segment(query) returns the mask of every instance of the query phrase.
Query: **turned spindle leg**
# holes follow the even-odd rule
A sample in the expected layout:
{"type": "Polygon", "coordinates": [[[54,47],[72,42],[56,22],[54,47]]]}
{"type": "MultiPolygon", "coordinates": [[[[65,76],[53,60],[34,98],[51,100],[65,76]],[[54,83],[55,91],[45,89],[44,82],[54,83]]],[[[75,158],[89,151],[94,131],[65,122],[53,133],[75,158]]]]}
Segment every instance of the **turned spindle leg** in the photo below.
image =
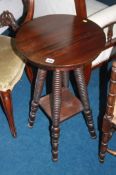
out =
{"type": "Polygon", "coordinates": [[[41,96],[42,90],[43,90],[44,80],[45,80],[47,71],[40,69],[38,69],[36,80],[35,86],[33,99],[31,105],[31,109],[30,113],[28,126],[31,127],[33,126],[35,120],[36,114],[39,104],[39,100],[41,96]]]}
{"type": "Polygon", "coordinates": [[[96,138],[96,134],[95,132],[93,120],[92,115],[90,108],[90,106],[88,96],[86,85],[83,71],[83,67],[79,67],[81,68],[77,68],[74,72],[77,85],[79,92],[79,93],[81,100],[82,103],[84,108],[84,112],[88,127],[90,134],[92,138],[96,138]]]}
{"type": "Polygon", "coordinates": [[[59,124],[60,119],[61,103],[61,85],[62,87],[61,83],[62,85],[61,78],[61,72],[59,70],[55,70],[57,71],[54,71],[53,76],[53,91],[52,89],[53,94],[51,95],[53,95],[52,108],[52,126],[51,130],[52,136],[52,152],[53,160],[56,161],[58,160],[58,144],[60,131],[59,124]]]}
{"type": "Polygon", "coordinates": [[[115,117],[115,112],[114,114],[115,109],[116,95],[116,62],[114,61],[112,65],[111,77],[110,78],[109,90],[107,100],[106,112],[103,119],[102,132],[103,133],[101,142],[100,153],[99,158],[100,156],[100,162],[104,162],[104,158],[105,158],[106,151],[111,154],[114,155],[116,155],[116,151],[114,151],[108,148],[108,141],[111,139],[113,131],[116,128],[113,128],[113,117],[115,117]]]}
{"type": "Polygon", "coordinates": [[[112,136],[111,131],[112,125],[107,119],[106,120],[104,116],[103,123],[102,133],[103,131],[102,136],[102,138],[100,147],[100,151],[99,158],[101,163],[105,162],[104,161],[105,156],[108,148],[108,142],[111,138],[111,134],[112,136]]]}

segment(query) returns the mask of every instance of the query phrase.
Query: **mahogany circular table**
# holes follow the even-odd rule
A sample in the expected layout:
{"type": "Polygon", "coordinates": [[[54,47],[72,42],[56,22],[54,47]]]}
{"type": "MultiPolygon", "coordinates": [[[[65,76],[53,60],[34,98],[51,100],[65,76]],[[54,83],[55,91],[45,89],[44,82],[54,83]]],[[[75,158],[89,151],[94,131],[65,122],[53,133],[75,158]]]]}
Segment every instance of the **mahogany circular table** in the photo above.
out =
{"type": "Polygon", "coordinates": [[[103,49],[105,44],[105,36],[103,31],[98,25],[91,21],[87,19],[80,21],[77,16],[69,15],[49,15],[42,17],[36,18],[22,26],[19,30],[16,36],[15,42],[17,50],[31,63],[38,67],[34,93],[33,99],[31,105],[31,109],[29,119],[29,126],[32,127],[34,123],[36,112],[39,106],[41,106],[52,120],[52,125],[51,130],[52,134],[52,148],[53,160],[58,160],[58,144],[60,128],[59,127],[59,123],[79,112],[84,110],[85,117],[90,134],[92,138],[96,138],[92,115],[90,107],[85,79],[83,70],[85,65],[92,62],[100,53],[103,49]],[[48,71],[52,71],[53,75],[52,82],[52,89],[51,93],[43,97],[41,97],[44,82],[46,78],[48,71]],[[69,91],[68,84],[68,72],[73,71],[76,83],[80,98],[80,100],[74,95],[69,91]]]}

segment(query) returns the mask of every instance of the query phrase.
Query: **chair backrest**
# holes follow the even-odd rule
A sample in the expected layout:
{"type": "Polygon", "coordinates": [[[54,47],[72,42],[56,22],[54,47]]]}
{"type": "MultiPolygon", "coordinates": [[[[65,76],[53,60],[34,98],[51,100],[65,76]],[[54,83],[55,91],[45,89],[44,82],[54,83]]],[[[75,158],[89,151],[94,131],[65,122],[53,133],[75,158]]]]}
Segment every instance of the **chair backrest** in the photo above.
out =
{"type": "MultiPolygon", "coordinates": [[[[42,15],[44,15],[44,13],[43,6],[41,10],[41,5],[43,5],[45,9],[46,13],[45,11],[46,14],[50,12],[51,13],[49,10],[51,9],[49,7],[47,10],[47,7],[51,6],[53,4],[56,9],[57,7],[55,6],[58,4],[59,4],[57,13],[59,11],[60,13],[60,9],[59,9],[61,6],[59,5],[63,4],[62,6],[63,6],[67,5],[65,6],[69,9],[65,11],[65,10],[66,9],[62,8],[61,12],[65,13],[69,11],[70,11],[69,14],[71,13],[72,14],[77,12],[77,14],[80,20],[87,18],[86,5],[85,0],[63,0],[64,3],[62,3],[57,0],[52,2],[53,1],[41,0],[42,1],[36,0],[21,0],[15,1],[17,0],[10,0],[12,1],[5,0],[5,2],[4,4],[1,0],[0,3],[1,7],[1,11],[5,10],[9,10],[12,14],[13,13],[14,16],[17,20],[21,15],[22,17],[22,10],[23,6],[22,2],[24,3],[27,14],[25,12],[26,16],[25,19],[23,23],[28,21],[33,17],[33,13],[35,14],[34,10],[35,11],[39,14],[39,11],[42,11],[42,15]],[[37,7],[39,4],[40,2],[40,8],[37,8],[37,7]],[[34,7],[34,2],[35,4],[35,10],[34,7]],[[74,8],[72,7],[75,6],[74,8]],[[55,3],[56,5],[54,5],[55,3]],[[70,9],[71,7],[71,11],[70,9]],[[75,11],[74,9],[75,7],[75,11]],[[2,9],[3,7],[3,10],[2,9]]],[[[53,7],[53,13],[55,12],[53,7]]],[[[40,15],[38,16],[41,16],[41,12],[40,15]]],[[[2,32],[1,30],[0,34],[2,32]]]]}
{"type": "Polygon", "coordinates": [[[24,21],[22,22],[24,23],[29,21],[32,20],[34,12],[34,0],[22,0],[24,4],[26,12],[26,16],[24,21]]]}
{"type": "Polygon", "coordinates": [[[6,19],[8,20],[13,17],[9,14],[11,13],[14,16],[14,17],[16,20],[23,16],[22,21],[21,19],[22,24],[32,19],[33,18],[34,10],[34,0],[14,0],[8,1],[10,0],[4,0],[4,2],[2,1],[0,1],[0,33],[2,33],[7,29],[6,25],[7,27],[7,22],[5,25],[4,21],[5,23],[4,19],[8,18],[6,19]],[[4,11],[9,11],[9,13],[6,12],[3,16],[3,13],[4,11]],[[4,26],[6,27],[3,27],[4,26]]]}
{"type": "Polygon", "coordinates": [[[77,14],[79,19],[81,20],[87,18],[86,5],[85,0],[74,0],[75,4],[76,14],[77,14]]]}

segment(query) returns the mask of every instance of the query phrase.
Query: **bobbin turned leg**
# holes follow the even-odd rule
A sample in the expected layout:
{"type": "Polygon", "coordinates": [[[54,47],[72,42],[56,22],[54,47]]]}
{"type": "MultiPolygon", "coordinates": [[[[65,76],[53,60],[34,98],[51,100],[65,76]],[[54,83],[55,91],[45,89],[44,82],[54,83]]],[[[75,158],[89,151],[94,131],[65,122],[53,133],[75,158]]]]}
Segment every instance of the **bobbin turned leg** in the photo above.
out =
{"type": "Polygon", "coordinates": [[[108,145],[108,141],[110,140],[111,136],[111,132],[112,124],[108,121],[109,120],[104,117],[103,122],[102,133],[103,131],[102,136],[102,138],[101,142],[100,151],[99,158],[101,163],[105,162],[104,161],[105,156],[107,151],[108,145]]]}
{"type": "Polygon", "coordinates": [[[103,120],[102,133],[103,133],[101,142],[100,153],[99,158],[100,156],[100,162],[104,162],[104,160],[106,152],[107,152],[113,155],[116,155],[116,151],[108,148],[108,141],[111,139],[112,135],[113,132],[115,128],[112,126],[115,126],[115,121],[113,124],[113,119],[115,116],[114,110],[115,110],[116,94],[116,62],[114,61],[112,65],[111,77],[110,78],[109,90],[107,100],[106,112],[104,117],[103,120]]]}
{"type": "Polygon", "coordinates": [[[83,67],[79,67],[81,68],[77,68],[74,72],[77,85],[79,92],[79,93],[81,100],[82,103],[84,108],[84,112],[88,127],[90,134],[92,138],[96,138],[96,134],[95,132],[93,120],[92,115],[90,108],[90,106],[88,96],[86,85],[83,71],[83,67]]]}
{"type": "Polygon", "coordinates": [[[52,101],[53,99],[52,104],[52,125],[51,129],[52,137],[52,152],[53,160],[56,161],[58,160],[58,144],[60,131],[59,124],[60,119],[61,103],[61,89],[62,85],[60,84],[62,84],[61,79],[61,72],[59,70],[55,70],[57,71],[54,71],[53,76],[53,91],[52,89],[53,94],[52,94],[53,96],[52,101]]]}
{"type": "Polygon", "coordinates": [[[33,99],[31,105],[31,109],[30,113],[28,126],[31,127],[33,126],[35,120],[36,114],[39,104],[39,100],[41,96],[42,91],[44,83],[44,79],[45,81],[47,71],[40,69],[38,69],[36,80],[35,86],[33,99]]]}

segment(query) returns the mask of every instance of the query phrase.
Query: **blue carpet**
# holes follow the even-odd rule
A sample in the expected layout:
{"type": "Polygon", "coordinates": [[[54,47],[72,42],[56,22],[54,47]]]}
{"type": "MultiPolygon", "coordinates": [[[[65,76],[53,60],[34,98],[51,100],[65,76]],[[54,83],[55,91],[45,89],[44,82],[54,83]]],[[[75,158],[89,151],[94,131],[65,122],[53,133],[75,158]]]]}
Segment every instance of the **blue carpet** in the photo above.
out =
{"type": "MultiPolygon", "coordinates": [[[[99,133],[97,125],[97,121],[99,113],[99,69],[97,69],[92,72],[90,83],[88,88],[90,101],[93,113],[96,128],[98,136],[96,140],[92,140],[89,135],[85,122],[81,113],[70,119],[61,124],[61,131],[59,149],[59,160],[57,163],[53,163],[51,159],[51,149],[49,131],[49,122],[47,118],[40,109],[38,112],[36,120],[35,125],[33,129],[29,129],[27,126],[28,114],[29,110],[30,92],[30,85],[25,74],[25,73],[20,81],[16,86],[13,91],[13,95],[14,111],[15,121],[18,135],[16,139],[13,139],[9,131],[9,128],[4,114],[0,108],[0,174],[3,175],[53,175],[60,175],[58,174],[67,175],[98,175],[109,174],[116,175],[116,158],[109,155],[106,156],[106,160],[104,164],[100,164],[98,158],[98,153],[99,133]]],[[[115,134],[112,140],[112,145],[115,141],[116,137],[115,134]]]]}

